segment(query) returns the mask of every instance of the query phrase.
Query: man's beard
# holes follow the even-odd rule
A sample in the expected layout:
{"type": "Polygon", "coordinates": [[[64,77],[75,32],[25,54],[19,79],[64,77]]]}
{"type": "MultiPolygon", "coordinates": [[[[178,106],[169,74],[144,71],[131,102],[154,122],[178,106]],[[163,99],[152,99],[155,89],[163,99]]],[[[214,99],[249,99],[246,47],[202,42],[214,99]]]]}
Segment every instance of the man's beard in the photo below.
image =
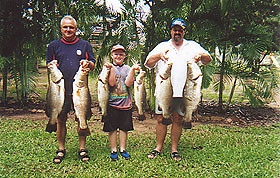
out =
{"type": "Polygon", "coordinates": [[[178,42],[182,40],[182,39],[181,35],[176,35],[178,36],[174,36],[173,39],[174,41],[178,42]]]}

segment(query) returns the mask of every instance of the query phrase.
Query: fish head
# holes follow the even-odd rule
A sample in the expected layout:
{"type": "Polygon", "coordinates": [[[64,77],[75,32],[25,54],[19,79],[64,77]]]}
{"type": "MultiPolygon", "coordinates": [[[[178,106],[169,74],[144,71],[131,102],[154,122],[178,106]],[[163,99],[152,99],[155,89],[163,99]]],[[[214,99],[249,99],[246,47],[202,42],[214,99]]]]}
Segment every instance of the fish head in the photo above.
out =
{"type": "Polygon", "coordinates": [[[81,87],[87,85],[88,78],[88,74],[90,70],[90,68],[82,68],[82,66],[80,66],[79,69],[74,77],[74,78],[76,85],[81,87]]]}
{"type": "Polygon", "coordinates": [[[139,84],[143,84],[141,83],[145,80],[144,79],[146,72],[142,70],[141,70],[139,74],[138,74],[136,78],[136,82],[139,84]]]}
{"type": "Polygon", "coordinates": [[[167,68],[171,70],[173,63],[172,61],[167,61],[166,66],[167,64],[167,68]]]}
{"type": "Polygon", "coordinates": [[[108,83],[110,70],[108,67],[103,66],[102,70],[99,76],[99,80],[100,80],[104,83],[108,83]]]}
{"type": "Polygon", "coordinates": [[[48,64],[48,66],[47,66],[50,73],[50,78],[52,81],[52,82],[56,83],[60,81],[63,77],[62,73],[61,72],[58,68],[57,66],[57,62],[55,62],[56,60],[48,64]]]}

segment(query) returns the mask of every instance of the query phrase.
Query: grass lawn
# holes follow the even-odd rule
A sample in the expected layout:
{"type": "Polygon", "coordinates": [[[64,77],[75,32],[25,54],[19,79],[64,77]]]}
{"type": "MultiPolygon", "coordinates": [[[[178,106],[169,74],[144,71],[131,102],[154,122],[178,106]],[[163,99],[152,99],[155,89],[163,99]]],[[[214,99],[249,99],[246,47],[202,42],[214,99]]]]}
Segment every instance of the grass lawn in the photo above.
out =
{"type": "Polygon", "coordinates": [[[98,121],[91,121],[89,125],[92,133],[88,138],[87,146],[91,157],[91,161],[84,163],[79,160],[77,155],[78,145],[78,140],[76,130],[76,123],[72,120],[68,120],[67,127],[69,128],[66,141],[67,153],[66,157],[61,164],[57,165],[52,162],[57,146],[56,137],[54,133],[51,134],[44,131],[47,120],[14,120],[7,118],[0,118],[0,149],[2,154],[0,157],[0,177],[279,177],[280,173],[279,164],[280,157],[279,152],[279,125],[268,127],[251,127],[247,128],[233,127],[224,127],[209,125],[199,125],[190,130],[184,130],[179,145],[179,151],[183,157],[182,161],[178,162],[171,160],[170,155],[170,139],[169,132],[165,144],[164,155],[155,159],[151,160],[147,158],[147,153],[153,149],[155,145],[155,136],[153,133],[147,134],[136,133],[135,131],[129,133],[127,150],[132,156],[132,160],[125,160],[121,158],[117,162],[112,162],[109,157],[110,152],[107,134],[101,132],[102,124],[98,121]]]}

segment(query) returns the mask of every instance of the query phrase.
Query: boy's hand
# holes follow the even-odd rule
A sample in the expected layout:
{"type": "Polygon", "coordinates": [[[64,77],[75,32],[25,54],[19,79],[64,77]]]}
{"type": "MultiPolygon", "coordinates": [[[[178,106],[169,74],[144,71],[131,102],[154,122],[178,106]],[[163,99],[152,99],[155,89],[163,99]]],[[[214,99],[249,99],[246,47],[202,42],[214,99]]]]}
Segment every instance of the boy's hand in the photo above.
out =
{"type": "Polygon", "coordinates": [[[133,70],[136,71],[134,70],[140,71],[141,69],[140,65],[139,64],[135,64],[132,66],[132,70],[133,70]]]}
{"type": "Polygon", "coordinates": [[[108,62],[107,62],[103,65],[109,69],[111,69],[113,66],[114,65],[108,62]]]}

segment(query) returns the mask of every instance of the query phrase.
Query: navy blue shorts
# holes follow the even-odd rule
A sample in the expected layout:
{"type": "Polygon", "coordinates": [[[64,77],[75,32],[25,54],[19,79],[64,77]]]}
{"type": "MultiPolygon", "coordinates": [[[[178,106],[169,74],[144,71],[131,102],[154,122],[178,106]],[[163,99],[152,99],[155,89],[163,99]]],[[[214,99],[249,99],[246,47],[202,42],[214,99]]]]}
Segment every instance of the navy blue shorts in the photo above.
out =
{"type": "Polygon", "coordinates": [[[64,106],[63,104],[62,110],[59,115],[59,118],[63,118],[63,119],[67,118],[67,114],[71,111],[73,110],[73,102],[72,95],[65,95],[64,106]]]}
{"type": "Polygon", "coordinates": [[[103,117],[102,118],[102,122],[104,122],[103,132],[110,132],[114,131],[118,129],[124,131],[129,131],[134,130],[133,126],[132,117],[132,109],[128,110],[121,110],[108,106],[107,113],[108,113],[107,116],[103,117]]]}

